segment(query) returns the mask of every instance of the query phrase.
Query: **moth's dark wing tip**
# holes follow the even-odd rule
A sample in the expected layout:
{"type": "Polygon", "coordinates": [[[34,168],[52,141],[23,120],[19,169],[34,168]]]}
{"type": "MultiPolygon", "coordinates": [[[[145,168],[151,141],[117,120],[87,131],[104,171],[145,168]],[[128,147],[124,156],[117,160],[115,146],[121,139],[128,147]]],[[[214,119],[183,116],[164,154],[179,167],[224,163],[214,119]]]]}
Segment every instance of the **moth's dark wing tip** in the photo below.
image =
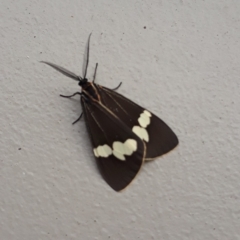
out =
{"type": "Polygon", "coordinates": [[[152,121],[148,128],[147,129],[150,136],[150,140],[147,144],[147,149],[146,160],[152,160],[165,154],[169,152],[175,148],[179,143],[179,141],[176,135],[168,125],[163,121],[159,118],[154,115],[153,115],[151,119],[152,121]]]}
{"type": "Polygon", "coordinates": [[[163,145],[162,148],[162,155],[167,153],[173,150],[179,143],[178,137],[176,135],[172,130],[171,128],[166,125],[165,126],[165,131],[163,131],[164,135],[163,133],[164,137],[161,140],[163,145]]]}
{"type": "Polygon", "coordinates": [[[148,152],[146,156],[145,161],[148,162],[155,159],[160,157],[166,154],[167,154],[177,147],[179,143],[179,141],[176,135],[173,132],[173,134],[168,141],[165,141],[164,144],[159,144],[158,148],[156,145],[155,151],[156,150],[154,154],[153,151],[153,150],[148,152]]]}
{"type": "Polygon", "coordinates": [[[170,127],[168,127],[169,129],[169,136],[170,140],[172,143],[173,148],[177,146],[179,144],[179,140],[177,136],[170,127]]]}
{"type": "Polygon", "coordinates": [[[119,192],[120,192],[125,189],[131,184],[138,174],[142,166],[144,161],[143,158],[137,160],[134,156],[132,160],[131,157],[127,157],[127,160],[123,162],[119,161],[120,160],[112,159],[115,157],[111,156],[110,155],[109,159],[96,159],[99,170],[103,178],[114,191],[119,192]],[[103,163],[107,161],[109,162],[107,163],[103,163]]]}
{"type": "Polygon", "coordinates": [[[175,135],[176,140],[176,144],[175,147],[179,144],[179,140],[177,136],[175,135]]]}
{"type": "Polygon", "coordinates": [[[115,191],[118,192],[120,192],[126,188],[130,183],[125,186],[120,187],[118,186],[110,185],[107,181],[108,185],[115,191]]]}
{"type": "Polygon", "coordinates": [[[173,150],[176,146],[177,148],[178,143],[179,145],[179,140],[175,133],[173,132],[172,131],[172,136],[170,150],[169,151],[173,150]]]}

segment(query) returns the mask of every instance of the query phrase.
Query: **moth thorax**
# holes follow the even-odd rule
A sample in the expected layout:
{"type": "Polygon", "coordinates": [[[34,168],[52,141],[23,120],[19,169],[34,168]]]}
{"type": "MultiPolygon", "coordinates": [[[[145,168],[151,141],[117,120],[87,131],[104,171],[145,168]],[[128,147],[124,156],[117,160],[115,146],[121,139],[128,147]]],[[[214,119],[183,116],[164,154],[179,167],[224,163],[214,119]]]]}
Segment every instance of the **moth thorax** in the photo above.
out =
{"type": "Polygon", "coordinates": [[[88,82],[83,85],[82,86],[82,91],[86,93],[87,95],[92,97],[92,98],[96,100],[100,100],[100,98],[96,87],[92,82],[88,82]]]}

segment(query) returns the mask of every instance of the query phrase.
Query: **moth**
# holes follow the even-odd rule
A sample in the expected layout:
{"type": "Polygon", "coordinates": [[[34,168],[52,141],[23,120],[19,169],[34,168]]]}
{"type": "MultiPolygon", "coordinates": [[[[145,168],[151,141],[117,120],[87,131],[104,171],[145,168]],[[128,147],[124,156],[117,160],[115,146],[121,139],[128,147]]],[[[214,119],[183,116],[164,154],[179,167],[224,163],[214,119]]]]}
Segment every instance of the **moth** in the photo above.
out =
{"type": "Polygon", "coordinates": [[[44,63],[52,67],[66,76],[76,80],[81,88],[81,92],[76,92],[70,96],[60,95],[61,97],[70,98],[79,95],[83,111],[79,117],[73,124],[79,121],[83,113],[87,126],[93,147],[93,151],[101,173],[106,182],[116,191],[121,191],[131,183],[138,173],[144,161],[152,160],[174,149],[178,144],[178,139],[174,132],[163,121],[150,111],[140,106],[127,98],[116,92],[120,85],[116,88],[112,89],[96,84],[95,80],[98,64],[97,62],[96,65],[92,83],[86,79],[89,60],[89,56],[90,34],[88,38],[87,45],[85,52],[85,60],[83,64],[83,78],[64,68],[50,62],[42,61],[44,63]]]}

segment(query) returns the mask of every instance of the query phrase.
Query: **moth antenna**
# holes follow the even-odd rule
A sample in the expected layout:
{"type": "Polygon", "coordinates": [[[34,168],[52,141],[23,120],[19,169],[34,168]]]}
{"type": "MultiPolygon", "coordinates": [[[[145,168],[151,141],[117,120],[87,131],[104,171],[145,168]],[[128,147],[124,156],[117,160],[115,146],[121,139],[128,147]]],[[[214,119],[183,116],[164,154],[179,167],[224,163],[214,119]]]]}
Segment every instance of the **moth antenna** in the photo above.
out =
{"type": "MultiPolygon", "coordinates": [[[[89,54],[90,42],[91,34],[93,33],[90,33],[88,39],[87,45],[86,60],[85,64],[83,63],[83,79],[85,79],[87,75],[87,72],[89,60],[89,54]],[[85,68],[84,66],[85,65],[85,68]]],[[[85,61],[85,58],[84,59],[85,61]]]]}
{"type": "Polygon", "coordinates": [[[39,61],[42,63],[44,63],[52,67],[56,70],[62,73],[62,74],[75,80],[78,81],[82,80],[83,79],[79,76],[78,76],[72,72],[62,67],[52,63],[44,61],[39,61]]]}
{"type": "Polygon", "coordinates": [[[95,80],[97,71],[98,63],[96,63],[95,71],[94,72],[93,81],[92,81],[94,84],[95,80]]]}

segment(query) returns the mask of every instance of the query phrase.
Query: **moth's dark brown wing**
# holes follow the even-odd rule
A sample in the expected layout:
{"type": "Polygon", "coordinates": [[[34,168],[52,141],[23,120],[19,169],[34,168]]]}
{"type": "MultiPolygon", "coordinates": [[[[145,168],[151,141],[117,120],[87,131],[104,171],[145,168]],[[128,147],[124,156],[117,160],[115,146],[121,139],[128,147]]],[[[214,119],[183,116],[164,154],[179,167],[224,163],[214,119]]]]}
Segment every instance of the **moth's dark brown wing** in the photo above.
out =
{"type": "Polygon", "coordinates": [[[146,153],[145,160],[151,160],[164,154],[170,151],[178,145],[178,138],[168,125],[155,115],[149,111],[140,106],[116,92],[107,88],[97,85],[96,85],[103,104],[109,109],[127,126],[139,136],[145,142],[146,146],[146,153]],[[145,133],[145,138],[143,137],[145,133]]]}
{"type": "Polygon", "coordinates": [[[92,141],[94,154],[103,177],[106,181],[114,190],[119,191],[128,186],[135,177],[139,171],[145,158],[145,146],[142,140],[133,133],[128,127],[106,108],[98,102],[90,102],[82,98],[81,101],[86,122],[88,129],[92,141]]]}

